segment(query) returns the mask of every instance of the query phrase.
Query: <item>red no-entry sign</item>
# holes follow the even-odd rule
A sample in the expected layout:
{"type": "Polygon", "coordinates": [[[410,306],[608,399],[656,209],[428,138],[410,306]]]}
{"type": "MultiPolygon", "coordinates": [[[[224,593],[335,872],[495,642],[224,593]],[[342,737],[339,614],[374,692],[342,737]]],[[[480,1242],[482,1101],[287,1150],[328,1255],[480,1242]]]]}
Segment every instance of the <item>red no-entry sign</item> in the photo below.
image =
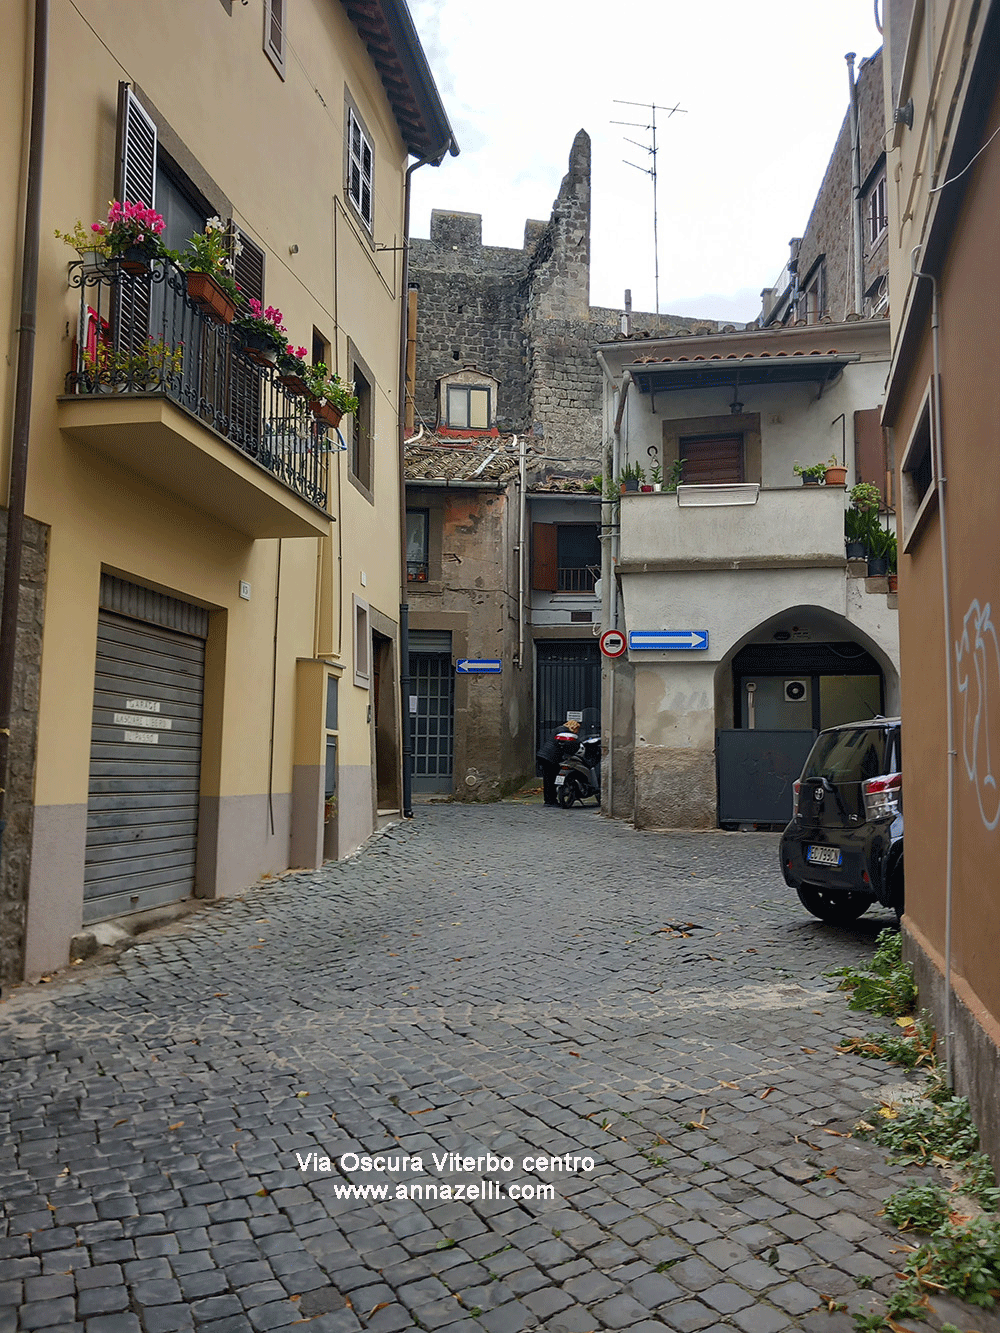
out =
{"type": "Polygon", "coordinates": [[[621,631],[610,628],[602,633],[599,640],[602,653],[609,658],[616,658],[621,656],[626,652],[627,642],[625,634],[621,631]]]}

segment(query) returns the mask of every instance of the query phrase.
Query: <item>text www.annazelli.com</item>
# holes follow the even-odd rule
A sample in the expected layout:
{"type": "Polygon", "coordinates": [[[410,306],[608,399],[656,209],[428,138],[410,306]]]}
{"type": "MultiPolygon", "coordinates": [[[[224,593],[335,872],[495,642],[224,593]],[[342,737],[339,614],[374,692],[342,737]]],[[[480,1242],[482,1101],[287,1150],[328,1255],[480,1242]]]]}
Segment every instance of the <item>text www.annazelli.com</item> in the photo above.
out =
{"type": "Polygon", "coordinates": [[[492,1180],[481,1180],[476,1182],[454,1184],[425,1181],[405,1181],[391,1185],[387,1183],[372,1184],[331,1183],[330,1192],[334,1198],[355,1201],[384,1201],[390,1199],[419,1201],[476,1201],[508,1198],[514,1200],[554,1200],[556,1187],[552,1184],[530,1182],[512,1183],[507,1186],[492,1180]]]}

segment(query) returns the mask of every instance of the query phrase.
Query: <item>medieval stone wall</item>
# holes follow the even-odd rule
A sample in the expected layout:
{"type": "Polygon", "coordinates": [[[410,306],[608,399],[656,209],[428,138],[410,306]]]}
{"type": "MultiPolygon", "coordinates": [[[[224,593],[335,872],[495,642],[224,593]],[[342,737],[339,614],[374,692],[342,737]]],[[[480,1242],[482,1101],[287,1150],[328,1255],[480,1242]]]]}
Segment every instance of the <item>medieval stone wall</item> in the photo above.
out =
{"type": "MultiPolygon", "coordinates": [[[[3,835],[0,869],[0,984],[6,985],[21,978],[23,971],[23,953],[33,816],[33,794],[48,535],[48,528],[26,517],[25,521],[12,714],[8,786],[5,805],[6,828],[3,835]]],[[[0,509],[0,553],[5,549],[8,513],[0,509]]],[[[3,568],[0,560],[0,588],[2,592],[3,568]]]]}

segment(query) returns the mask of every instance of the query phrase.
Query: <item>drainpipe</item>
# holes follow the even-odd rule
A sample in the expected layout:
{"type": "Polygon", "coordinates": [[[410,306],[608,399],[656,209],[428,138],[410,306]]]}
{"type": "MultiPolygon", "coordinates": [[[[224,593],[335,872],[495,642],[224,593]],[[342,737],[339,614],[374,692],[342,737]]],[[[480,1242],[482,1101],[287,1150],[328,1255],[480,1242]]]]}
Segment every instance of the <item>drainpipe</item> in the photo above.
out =
{"type": "Polygon", "coordinates": [[[32,87],[24,212],[21,276],[21,306],[17,337],[17,360],[8,499],[8,525],[5,555],[3,601],[0,610],[0,851],[6,822],[5,799],[9,760],[11,720],[16,659],[15,649],[19,608],[25,502],[31,416],[41,217],[41,193],[44,143],[49,5],[48,0],[36,0],[34,12],[32,87]]]}
{"type": "Polygon", "coordinates": [[[917,245],[911,253],[911,270],[915,278],[928,278],[932,288],[931,325],[932,343],[932,412],[931,416],[939,523],[945,657],[947,768],[945,971],[945,1014],[946,1066],[949,1087],[954,1087],[954,1070],[952,1020],[952,953],[955,767],[957,760],[955,736],[952,659],[951,591],[946,513],[946,480],[944,469],[941,405],[940,311],[939,285],[935,275],[917,268],[917,256],[923,247],[917,245]]]}
{"type": "MultiPolygon", "coordinates": [[[[615,503],[613,497],[613,487],[619,472],[620,432],[628,389],[632,381],[630,373],[624,372],[613,428],[605,439],[603,465],[604,494],[602,500],[602,623],[604,628],[617,628],[617,586],[614,572],[616,566],[619,543],[618,525],[615,521],[615,503]]],[[[607,818],[613,818],[615,693],[617,670],[616,661],[611,661],[608,697],[607,798],[607,818]]],[[[597,358],[608,384],[613,390],[617,389],[616,382],[603,354],[598,350],[597,358]]]]}
{"type": "Polygon", "coordinates": [[[409,271],[409,237],[412,173],[428,163],[438,166],[448,152],[457,153],[458,149],[453,138],[449,138],[434,154],[420,159],[408,166],[404,176],[403,199],[403,244],[402,249],[399,357],[398,448],[400,523],[400,618],[399,627],[402,778],[402,814],[404,818],[412,818],[412,732],[410,715],[409,634],[406,558],[406,500],[405,445],[407,430],[406,397],[409,321],[408,277],[409,271]]]}
{"type": "Polygon", "coordinates": [[[856,53],[852,52],[845,56],[848,68],[850,91],[850,118],[852,181],[852,217],[854,252],[854,310],[859,315],[863,314],[864,292],[864,275],[861,180],[858,97],[854,69],[856,53]]]}
{"type": "Polygon", "coordinates": [[[524,668],[525,640],[526,636],[525,629],[526,574],[525,541],[527,503],[526,498],[526,438],[514,436],[515,442],[519,443],[519,486],[520,490],[519,505],[518,566],[518,652],[517,663],[519,670],[524,668]]]}

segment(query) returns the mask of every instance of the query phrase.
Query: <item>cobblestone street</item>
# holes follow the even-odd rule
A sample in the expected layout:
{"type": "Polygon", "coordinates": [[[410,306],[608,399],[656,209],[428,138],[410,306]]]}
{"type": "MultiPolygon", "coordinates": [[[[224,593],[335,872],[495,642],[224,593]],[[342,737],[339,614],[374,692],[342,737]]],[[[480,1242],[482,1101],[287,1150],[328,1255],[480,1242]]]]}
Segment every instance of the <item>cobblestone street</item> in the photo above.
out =
{"type": "Polygon", "coordinates": [[[0,1008],[3,1068],[0,1092],[0,1331],[79,1328],[91,1333],[270,1330],[308,1321],[321,1333],[419,1328],[457,1333],[617,1329],[843,1333],[890,1288],[903,1242],[878,1212],[882,1198],[918,1171],[887,1166],[883,1150],[843,1136],[899,1071],[832,1051],[841,1036],[873,1027],[822,974],[833,966],[864,961],[890,916],[876,909],[846,930],[810,919],[777,872],[776,835],[640,833],[586,810],[507,805],[420,807],[413,822],[389,828],[349,862],[282,878],[143,940],[112,965],[74,969],[45,987],[21,987],[0,1008]],[[390,1155],[396,1170],[343,1173],[344,1155],[390,1155]],[[389,1187],[386,1200],[338,1198],[346,1183],[389,1187]],[[510,1169],[469,1168],[451,1155],[512,1159],[510,1169]],[[522,1159],[571,1155],[557,1172],[522,1159]]]}

